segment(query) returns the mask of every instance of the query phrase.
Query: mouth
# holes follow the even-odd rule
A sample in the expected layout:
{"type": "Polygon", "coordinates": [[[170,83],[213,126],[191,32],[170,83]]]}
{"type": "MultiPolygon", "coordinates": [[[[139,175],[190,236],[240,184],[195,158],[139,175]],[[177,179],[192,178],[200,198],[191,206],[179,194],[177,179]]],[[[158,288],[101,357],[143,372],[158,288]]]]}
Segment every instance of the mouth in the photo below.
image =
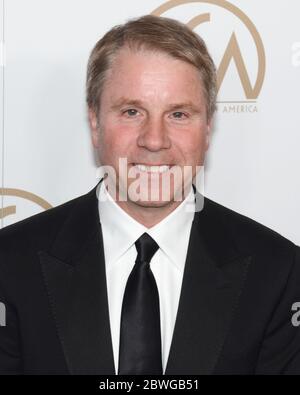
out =
{"type": "Polygon", "coordinates": [[[155,173],[164,173],[168,171],[174,165],[169,165],[163,164],[159,165],[145,164],[134,163],[132,164],[138,171],[142,172],[155,173]]]}

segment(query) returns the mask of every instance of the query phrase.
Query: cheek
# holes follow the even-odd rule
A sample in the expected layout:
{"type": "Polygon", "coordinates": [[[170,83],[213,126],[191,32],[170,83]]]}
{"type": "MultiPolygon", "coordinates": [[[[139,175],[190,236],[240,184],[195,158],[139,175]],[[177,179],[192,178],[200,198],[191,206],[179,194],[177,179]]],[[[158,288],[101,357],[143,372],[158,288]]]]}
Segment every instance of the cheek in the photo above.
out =
{"type": "Polygon", "coordinates": [[[118,125],[111,124],[106,126],[102,133],[100,133],[100,139],[102,155],[112,161],[113,158],[127,157],[130,149],[132,149],[135,139],[135,135],[132,131],[125,127],[121,127],[118,125]]]}
{"type": "Polygon", "coordinates": [[[185,157],[187,159],[199,158],[199,155],[205,151],[206,147],[206,136],[205,131],[199,131],[199,128],[194,130],[186,130],[182,132],[180,136],[177,136],[176,141],[177,146],[185,157]]]}

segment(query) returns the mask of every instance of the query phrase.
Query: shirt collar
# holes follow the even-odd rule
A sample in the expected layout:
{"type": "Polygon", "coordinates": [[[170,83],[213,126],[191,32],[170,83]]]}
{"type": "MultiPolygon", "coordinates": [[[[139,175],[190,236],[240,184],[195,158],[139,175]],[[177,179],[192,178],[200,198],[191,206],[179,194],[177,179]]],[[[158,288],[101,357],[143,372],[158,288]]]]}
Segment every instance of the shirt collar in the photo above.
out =
{"type": "Polygon", "coordinates": [[[99,184],[98,202],[100,222],[101,222],[105,246],[105,257],[107,264],[112,264],[126,252],[145,231],[156,241],[163,253],[167,255],[179,270],[183,270],[185,263],[191,227],[195,211],[195,196],[192,186],[186,197],[170,214],[157,224],[149,229],[134,219],[117,204],[106,189],[104,181],[99,184]]]}

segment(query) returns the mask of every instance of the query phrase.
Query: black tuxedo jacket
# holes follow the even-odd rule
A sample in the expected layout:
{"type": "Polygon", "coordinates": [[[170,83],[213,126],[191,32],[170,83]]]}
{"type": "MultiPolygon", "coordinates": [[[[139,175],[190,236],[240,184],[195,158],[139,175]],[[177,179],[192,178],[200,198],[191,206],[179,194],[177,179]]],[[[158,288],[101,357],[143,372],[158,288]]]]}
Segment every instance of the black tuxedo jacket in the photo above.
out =
{"type": "MultiPolygon", "coordinates": [[[[248,218],[205,198],[203,210],[195,213],[189,243],[180,299],[172,342],[165,374],[300,374],[300,327],[292,326],[292,305],[300,300],[300,248],[278,234],[248,218]]],[[[115,374],[110,328],[102,235],[95,187],[85,195],[0,230],[0,300],[6,306],[6,326],[0,327],[0,374],[115,374]]]]}

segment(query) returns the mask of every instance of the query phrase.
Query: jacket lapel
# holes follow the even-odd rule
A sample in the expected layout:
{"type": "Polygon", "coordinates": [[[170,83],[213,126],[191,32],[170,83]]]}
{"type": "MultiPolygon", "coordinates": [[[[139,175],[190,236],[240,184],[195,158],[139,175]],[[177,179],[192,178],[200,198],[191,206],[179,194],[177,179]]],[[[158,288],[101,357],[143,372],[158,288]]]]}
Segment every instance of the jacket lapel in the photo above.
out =
{"type": "Polygon", "coordinates": [[[80,198],[65,222],[55,242],[50,251],[43,251],[39,253],[46,286],[59,337],[68,367],[71,374],[115,374],[112,345],[110,330],[106,280],[104,254],[101,227],[99,219],[96,191],[96,186],[92,191],[80,198]]]}
{"type": "Polygon", "coordinates": [[[204,206],[202,212],[196,212],[192,226],[180,298],[172,342],[165,374],[169,375],[190,374],[212,374],[219,357],[243,287],[251,257],[237,251],[233,245],[233,241],[227,236],[228,232],[222,228],[214,211],[211,211],[209,199],[205,199],[204,206]]]}
{"type": "MultiPolygon", "coordinates": [[[[104,254],[101,226],[99,219],[96,187],[87,194],[79,198],[65,222],[50,250],[39,252],[44,279],[59,337],[68,367],[71,374],[115,374],[109,316],[104,254]]],[[[221,227],[209,199],[205,199],[203,210],[195,214],[190,237],[177,315],[172,342],[165,374],[211,374],[216,364],[230,326],[246,276],[251,257],[241,253],[236,249],[228,236],[228,232],[221,227]]]]}

